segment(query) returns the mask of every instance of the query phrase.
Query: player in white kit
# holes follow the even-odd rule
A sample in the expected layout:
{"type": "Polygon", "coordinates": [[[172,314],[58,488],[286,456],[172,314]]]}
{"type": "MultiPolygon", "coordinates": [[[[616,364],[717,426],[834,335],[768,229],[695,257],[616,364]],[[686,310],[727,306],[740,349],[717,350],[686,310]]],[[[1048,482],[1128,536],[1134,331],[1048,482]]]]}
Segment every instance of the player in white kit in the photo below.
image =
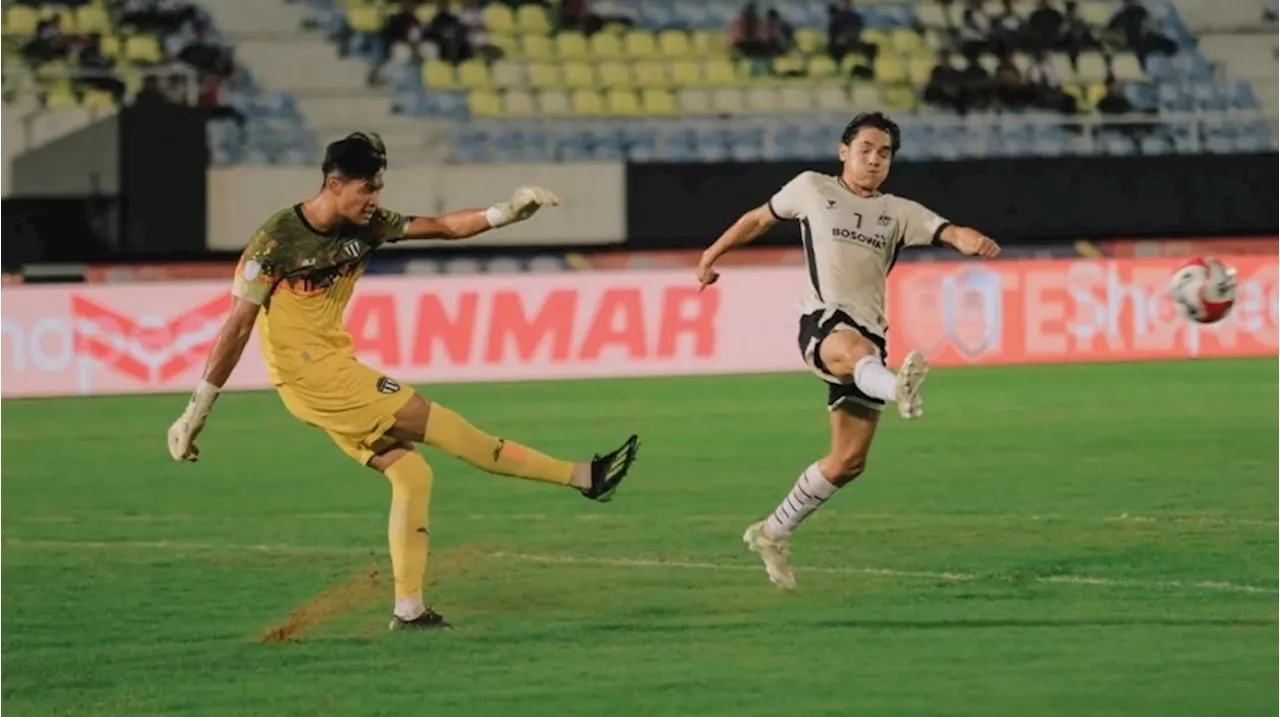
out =
{"type": "Polygon", "coordinates": [[[928,368],[924,354],[910,351],[896,374],[886,367],[885,281],[903,246],[949,245],[963,254],[992,258],[1001,250],[994,241],[977,230],[952,224],[915,201],[880,192],[900,143],[899,127],[880,112],[856,115],[844,131],[838,151],[842,167],[839,177],[804,171],[785,185],[765,204],[746,213],[704,253],[698,269],[699,283],[705,287],[719,279],[713,264],[730,249],[753,240],[781,220],[799,220],[810,283],[801,302],[799,349],[808,367],[827,383],[831,446],[829,452],[803,472],[786,498],[767,519],[749,526],[743,538],[750,549],[761,556],[771,581],[784,589],[793,589],[796,581],[788,562],[788,538],[799,523],[848,483],[862,474],[883,405],[893,401],[904,419],[918,419],[923,413],[921,390],[928,368]]]}

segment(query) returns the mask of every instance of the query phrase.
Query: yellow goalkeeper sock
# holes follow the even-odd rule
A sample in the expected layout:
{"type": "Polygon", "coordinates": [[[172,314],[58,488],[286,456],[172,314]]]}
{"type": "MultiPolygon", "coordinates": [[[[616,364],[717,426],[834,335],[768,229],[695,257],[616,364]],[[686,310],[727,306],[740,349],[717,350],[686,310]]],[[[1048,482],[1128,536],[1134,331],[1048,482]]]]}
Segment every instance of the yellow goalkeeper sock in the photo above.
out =
{"type": "Polygon", "coordinates": [[[414,619],[425,610],[422,594],[428,559],[429,542],[428,513],[433,476],[432,470],[420,453],[414,451],[405,455],[384,471],[392,485],[392,499],[388,524],[388,538],[395,583],[396,614],[405,619],[414,619]]]}
{"type": "Polygon", "coordinates": [[[432,403],[427,421],[424,442],[490,473],[535,480],[570,486],[574,475],[575,463],[556,459],[522,445],[486,434],[473,426],[458,414],[437,403],[432,403]]]}

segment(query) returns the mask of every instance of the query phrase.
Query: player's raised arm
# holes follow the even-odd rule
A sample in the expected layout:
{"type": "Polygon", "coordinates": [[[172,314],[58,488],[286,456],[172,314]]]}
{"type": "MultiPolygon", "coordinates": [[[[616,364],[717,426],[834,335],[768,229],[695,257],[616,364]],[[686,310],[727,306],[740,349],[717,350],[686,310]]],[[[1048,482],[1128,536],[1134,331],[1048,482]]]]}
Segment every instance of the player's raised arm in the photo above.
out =
{"type": "Polygon", "coordinates": [[[1001,248],[995,241],[981,232],[971,227],[955,225],[946,225],[939,234],[938,238],[940,242],[951,246],[961,253],[967,255],[975,255],[985,258],[993,258],[999,255],[1001,248]]]}
{"type": "Polygon", "coordinates": [[[715,262],[722,256],[737,247],[749,243],[766,232],[780,220],[799,218],[801,213],[798,195],[805,177],[803,173],[787,184],[765,204],[752,209],[742,215],[703,253],[697,271],[698,281],[703,288],[716,282],[720,276],[714,269],[715,262]]]}
{"type": "Polygon", "coordinates": [[[498,203],[486,208],[472,208],[459,210],[435,217],[413,217],[406,222],[402,239],[411,240],[418,239],[457,240],[469,238],[490,230],[531,218],[542,206],[557,206],[561,200],[548,189],[532,186],[517,188],[508,201],[498,203]]]}
{"type": "Polygon", "coordinates": [[[201,380],[180,417],[171,426],[167,434],[170,456],[177,462],[192,462],[198,459],[199,451],[194,441],[201,431],[219,393],[235,369],[251,336],[257,316],[279,278],[272,256],[276,242],[260,231],[246,249],[237,268],[232,291],[235,299],[231,311],[217,337],[205,366],[201,380]]]}
{"type": "Polygon", "coordinates": [[[973,228],[953,224],[919,203],[911,200],[895,198],[897,208],[903,220],[902,227],[902,241],[905,246],[947,245],[966,255],[976,255],[986,258],[993,258],[1000,253],[1000,247],[995,241],[973,228]]]}

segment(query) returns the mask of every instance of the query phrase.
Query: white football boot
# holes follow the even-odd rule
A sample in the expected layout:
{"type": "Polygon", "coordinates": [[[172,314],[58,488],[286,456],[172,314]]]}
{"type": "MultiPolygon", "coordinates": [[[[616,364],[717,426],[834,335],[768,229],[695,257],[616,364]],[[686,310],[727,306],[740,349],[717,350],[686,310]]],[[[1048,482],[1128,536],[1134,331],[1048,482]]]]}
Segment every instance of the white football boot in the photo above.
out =
{"type": "Polygon", "coordinates": [[[899,412],[902,417],[909,420],[919,418],[923,415],[923,402],[921,394],[921,389],[928,372],[928,363],[923,353],[917,350],[913,350],[907,356],[897,371],[897,383],[895,397],[899,412]]]}
{"type": "Polygon", "coordinates": [[[769,539],[763,531],[764,521],[760,521],[749,526],[743,536],[743,540],[749,549],[760,556],[770,579],[776,585],[785,590],[794,590],[796,580],[788,563],[789,552],[786,538],[778,539],[769,539]]]}

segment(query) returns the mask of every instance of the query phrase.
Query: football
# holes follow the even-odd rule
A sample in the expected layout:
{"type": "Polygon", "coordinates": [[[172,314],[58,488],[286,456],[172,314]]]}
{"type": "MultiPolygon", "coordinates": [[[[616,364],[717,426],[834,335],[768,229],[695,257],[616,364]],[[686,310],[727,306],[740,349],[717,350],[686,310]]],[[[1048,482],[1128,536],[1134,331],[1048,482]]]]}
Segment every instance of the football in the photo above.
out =
{"type": "Polygon", "coordinates": [[[1236,299],[1236,275],[1234,269],[1213,257],[1196,257],[1182,264],[1174,273],[1170,281],[1170,293],[1174,303],[1187,318],[1198,323],[1211,324],[1223,319],[1230,311],[1236,299]]]}

